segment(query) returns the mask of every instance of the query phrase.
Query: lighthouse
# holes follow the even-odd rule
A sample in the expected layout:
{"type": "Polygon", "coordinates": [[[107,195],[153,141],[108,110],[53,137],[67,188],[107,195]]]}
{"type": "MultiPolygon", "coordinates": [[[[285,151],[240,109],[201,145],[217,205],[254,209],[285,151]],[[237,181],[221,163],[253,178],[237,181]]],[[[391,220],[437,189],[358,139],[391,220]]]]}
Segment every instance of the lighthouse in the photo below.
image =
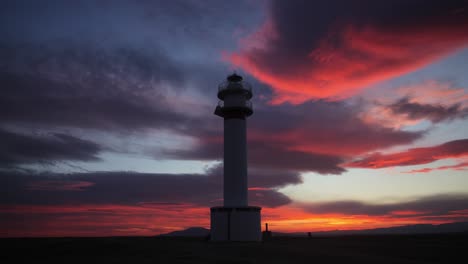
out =
{"type": "Polygon", "coordinates": [[[224,118],[224,206],[214,207],[211,208],[211,241],[261,241],[261,228],[260,207],[248,205],[248,179],[247,160],[246,119],[253,114],[252,105],[250,100],[253,96],[251,86],[240,76],[235,73],[227,77],[226,81],[219,85],[217,95],[219,102],[215,110],[214,114],[224,118]]]}

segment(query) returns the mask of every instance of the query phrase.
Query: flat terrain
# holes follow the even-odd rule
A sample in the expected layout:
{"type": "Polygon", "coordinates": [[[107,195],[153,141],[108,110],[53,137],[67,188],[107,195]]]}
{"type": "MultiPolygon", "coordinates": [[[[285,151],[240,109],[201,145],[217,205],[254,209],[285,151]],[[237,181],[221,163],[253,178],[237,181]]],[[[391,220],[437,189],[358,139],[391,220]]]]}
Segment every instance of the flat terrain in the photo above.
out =
{"type": "Polygon", "coordinates": [[[375,236],[360,236],[297,238],[287,238],[275,237],[268,241],[257,243],[212,243],[199,238],[119,237],[97,238],[19,238],[1,239],[0,262],[5,263],[157,263],[311,263],[338,263],[343,264],[354,263],[462,263],[468,252],[468,234],[448,234],[446,235],[397,235],[375,236]]]}

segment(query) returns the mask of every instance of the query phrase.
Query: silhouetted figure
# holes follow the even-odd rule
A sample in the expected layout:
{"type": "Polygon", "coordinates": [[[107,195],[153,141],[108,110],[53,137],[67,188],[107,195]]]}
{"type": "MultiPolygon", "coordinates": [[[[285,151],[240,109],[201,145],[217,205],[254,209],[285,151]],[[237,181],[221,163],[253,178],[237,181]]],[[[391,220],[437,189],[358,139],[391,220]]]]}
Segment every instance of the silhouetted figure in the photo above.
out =
{"type": "Polygon", "coordinates": [[[308,232],[308,237],[309,239],[313,237],[312,236],[311,232],[308,232]]]}

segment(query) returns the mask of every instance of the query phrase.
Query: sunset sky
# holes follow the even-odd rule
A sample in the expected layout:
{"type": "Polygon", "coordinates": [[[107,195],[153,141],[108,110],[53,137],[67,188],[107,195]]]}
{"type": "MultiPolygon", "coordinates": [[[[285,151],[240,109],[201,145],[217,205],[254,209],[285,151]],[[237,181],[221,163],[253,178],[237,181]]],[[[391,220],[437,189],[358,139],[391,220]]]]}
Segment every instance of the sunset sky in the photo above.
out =
{"type": "Polygon", "coordinates": [[[209,207],[222,204],[223,120],[213,114],[217,101],[217,86],[234,70],[252,85],[254,114],[248,120],[249,203],[262,207],[262,223],[268,222],[272,231],[301,232],[343,229],[362,229],[422,223],[436,224],[468,220],[468,0],[393,0],[261,1],[196,0],[150,1],[32,1],[13,0],[0,2],[0,237],[23,236],[112,236],[154,235],[195,226],[209,227],[209,207]]]}

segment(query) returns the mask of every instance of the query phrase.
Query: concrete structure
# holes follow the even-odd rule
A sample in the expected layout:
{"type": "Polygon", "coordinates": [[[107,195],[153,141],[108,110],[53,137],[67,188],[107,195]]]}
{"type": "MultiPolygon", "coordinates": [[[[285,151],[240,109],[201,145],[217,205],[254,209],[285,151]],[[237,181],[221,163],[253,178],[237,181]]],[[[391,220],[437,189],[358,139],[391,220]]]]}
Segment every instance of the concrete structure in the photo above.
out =
{"type": "Polygon", "coordinates": [[[265,231],[263,231],[262,236],[263,240],[268,240],[272,237],[272,233],[273,232],[269,231],[268,227],[268,223],[265,223],[265,231]]]}
{"type": "Polygon", "coordinates": [[[250,85],[243,81],[242,77],[236,74],[229,75],[226,81],[219,86],[218,93],[219,102],[214,114],[224,118],[224,206],[211,208],[211,240],[216,241],[260,241],[262,236],[261,231],[260,207],[252,206],[248,205],[247,157],[246,136],[246,117],[253,114],[252,106],[249,100],[253,97],[250,85]]]}

